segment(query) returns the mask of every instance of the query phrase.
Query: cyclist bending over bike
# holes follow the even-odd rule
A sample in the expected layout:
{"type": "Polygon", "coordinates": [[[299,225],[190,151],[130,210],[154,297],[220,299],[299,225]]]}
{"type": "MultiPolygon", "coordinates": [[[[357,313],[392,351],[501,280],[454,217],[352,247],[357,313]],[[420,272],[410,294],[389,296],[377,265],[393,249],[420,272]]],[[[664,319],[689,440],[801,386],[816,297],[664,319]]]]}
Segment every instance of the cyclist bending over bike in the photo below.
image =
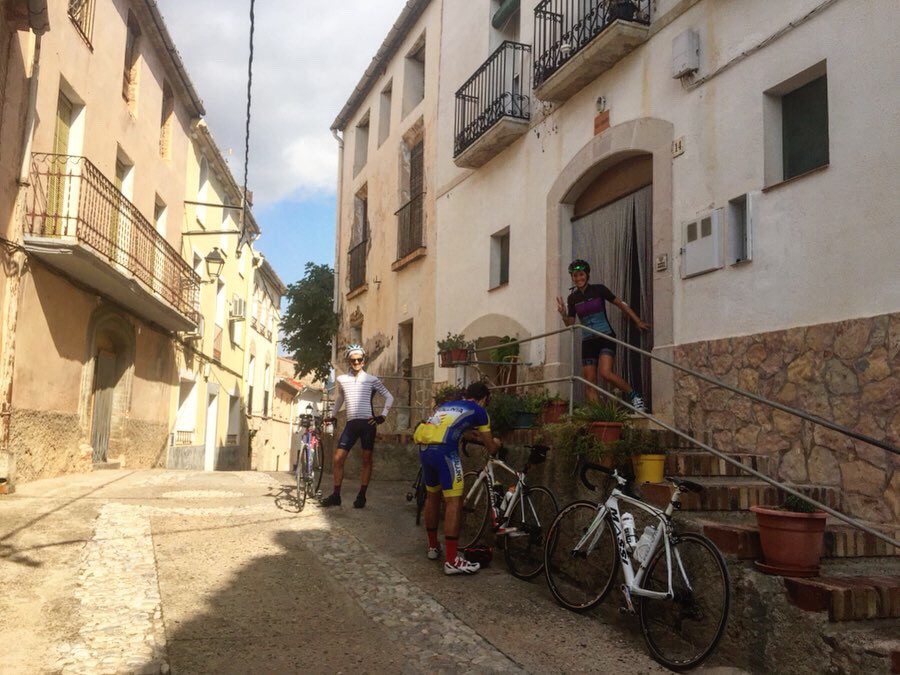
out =
{"type": "Polygon", "coordinates": [[[424,512],[428,543],[427,558],[434,560],[439,559],[441,551],[437,536],[440,513],[441,491],[445,504],[444,528],[446,553],[444,572],[448,575],[477,573],[481,566],[477,563],[468,561],[457,552],[463,489],[463,471],[458,449],[460,440],[464,433],[476,432],[485,446],[492,455],[498,451],[500,442],[491,435],[489,417],[484,407],[490,399],[490,391],[484,383],[478,382],[470,385],[466,390],[465,399],[446,403],[437,408],[431,418],[417,427],[414,436],[416,443],[427,446],[419,451],[425,485],[428,492],[424,512]]]}
{"type": "Polygon", "coordinates": [[[331,420],[335,417],[345,402],[347,409],[347,421],[333,455],[333,493],[320,502],[321,507],[339,506],[341,502],[341,487],[346,459],[357,440],[361,441],[362,457],[361,485],[353,506],[359,508],[365,508],[367,488],[372,475],[374,442],[376,437],[376,427],[385,421],[393,402],[393,397],[379,378],[364,371],[365,351],[360,345],[351,344],[345,352],[350,365],[350,372],[337,377],[337,393],[331,420]],[[374,415],[373,399],[376,392],[385,398],[384,408],[379,416],[374,415]]]}

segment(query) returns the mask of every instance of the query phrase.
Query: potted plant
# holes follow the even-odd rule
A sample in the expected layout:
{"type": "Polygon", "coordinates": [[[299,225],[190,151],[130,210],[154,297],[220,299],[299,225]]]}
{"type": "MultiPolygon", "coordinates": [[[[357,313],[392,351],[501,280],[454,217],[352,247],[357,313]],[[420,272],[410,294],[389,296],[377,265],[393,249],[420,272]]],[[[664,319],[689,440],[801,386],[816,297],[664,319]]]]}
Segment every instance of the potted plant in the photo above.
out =
{"type": "Polygon", "coordinates": [[[541,425],[551,424],[559,422],[568,411],[568,401],[554,394],[555,395],[548,395],[545,400],[541,412],[541,425]]]}
{"type": "Polygon", "coordinates": [[[468,360],[468,343],[463,334],[453,334],[448,332],[446,338],[437,341],[441,367],[451,367],[455,364],[464,363],[468,360]]]}
{"type": "Polygon", "coordinates": [[[827,514],[800,498],[789,494],[782,507],[752,506],[750,510],[756,514],[764,560],[756,563],[762,571],[782,576],[807,577],[818,575],[824,537],[824,532],[827,514]]]}
{"type": "Polygon", "coordinates": [[[639,484],[646,483],[662,483],[664,478],[666,454],[661,447],[659,435],[651,430],[627,429],[623,434],[624,450],[630,455],[635,475],[635,482],[639,484]]]}
{"type": "Polygon", "coordinates": [[[513,394],[499,392],[493,394],[486,408],[490,418],[491,430],[497,434],[501,434],[516,428],[516,421],[522,405],[520,397],[513,394]]]}
{"type": "Polygon", "coordinates": [[[628,418],[626,410],[615,401],[611,399],[606,399],[601,401],[591,401],[576,409],[573,413],[573,418],[589,425],[591,431],[600,442],[611,443],[620,440],[622,429],[628,418]]]}
{"type": "Polygon", "coordinates": [[[434,403],[435,407],[443,404],[449,402],[463,399],[465,393],[463,389],[454,385],[446,385],[439,388],[434,394],[434,403]]]}
{"type": "Polygon", "coordinates": [[[519,353],[520,344],[507,344],[515,340],[508,335],[501,338],[496,346],[490,350],[489,355],[491,363],[498,364],[498,380],[499,384],[510,384],[516,382],[516,371],[519,353]]]}
{"type": "Polygon", "coordinates": [[[609,7],[610,22],[620,19],[628,21],[634,20],[637,12],[637,6],[633,0],[614,0],[609,7]]]}
{"type": "Polygon", "coordinates": [[[519,407],[513,429],[529,429],[535,427],[538,416],[541,412],[546,398],[543,393],[531,393],[519,397],[519,407]]]}

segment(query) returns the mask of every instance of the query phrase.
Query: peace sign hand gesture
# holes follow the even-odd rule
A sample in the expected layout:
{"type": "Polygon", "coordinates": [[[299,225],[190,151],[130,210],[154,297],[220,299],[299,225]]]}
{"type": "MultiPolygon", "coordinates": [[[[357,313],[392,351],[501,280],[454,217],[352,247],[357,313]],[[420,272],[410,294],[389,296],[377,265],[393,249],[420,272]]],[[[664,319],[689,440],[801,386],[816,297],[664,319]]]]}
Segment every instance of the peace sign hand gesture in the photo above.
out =
{"type": "Polygon", "coordinates": [[[556,300],[557,300],[557,310],[564,319],[567,316],[568,312],[566,304],[563,298],[558,296],[556,300]]]}

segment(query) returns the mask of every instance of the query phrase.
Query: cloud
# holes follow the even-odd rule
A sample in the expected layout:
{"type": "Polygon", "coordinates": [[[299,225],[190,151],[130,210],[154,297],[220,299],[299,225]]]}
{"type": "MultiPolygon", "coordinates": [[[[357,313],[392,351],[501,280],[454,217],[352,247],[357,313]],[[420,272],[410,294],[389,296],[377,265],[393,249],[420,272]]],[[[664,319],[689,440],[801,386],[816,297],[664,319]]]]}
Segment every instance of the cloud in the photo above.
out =
{"type": "MultiPolygon", "coordinates": [[[[328,130],[406,2],[402,0],[256,0],[256,15],[249,181],[256,205],[333,193],[336,185],[337,145],[328,130]]],[[[249,0],[157,0],[168,27],[207,110],[206,121],[229,160],[237,182],[242,183],[249,27],[249,0]]]]}

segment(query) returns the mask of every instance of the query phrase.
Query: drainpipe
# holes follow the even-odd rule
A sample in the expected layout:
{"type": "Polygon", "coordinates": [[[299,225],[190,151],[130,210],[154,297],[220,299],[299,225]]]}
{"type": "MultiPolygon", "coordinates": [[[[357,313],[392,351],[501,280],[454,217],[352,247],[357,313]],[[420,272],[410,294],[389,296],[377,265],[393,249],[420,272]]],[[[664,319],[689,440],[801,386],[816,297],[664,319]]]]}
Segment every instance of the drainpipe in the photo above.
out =
{"type": "MultiPolygon", "coordinates": [[[[341,238],[342,204],[342,185],[344,153],[344,143],[336,128],[332,128],[331,132],[338,144],[339,154],[336,207],[336,227],[334,271],[333,311],[340,314],[340,300],[341,238]]],[[[331,358],[332,364],[336,363],[338,346],[336,337],[334,335],[331,358]]]]}
{"type": "Polygon", "coordinates": [[[0,493],[13,491],[14,461],[9,448],[15,355],[20,283],[25,264],[25,257],[21,244],[21,231],[26,193],[29,182],[30,159],[36,115],[36,105],[39,80],[42,33],[36,33],[33,42],[26,120],[21,143],[22,151],[14,215],[9,227],[7,253],[10,258],[9,269],[13,270],[8,276],[3,299],[3,311],[2,342],[0,362],[0,493]]]}

